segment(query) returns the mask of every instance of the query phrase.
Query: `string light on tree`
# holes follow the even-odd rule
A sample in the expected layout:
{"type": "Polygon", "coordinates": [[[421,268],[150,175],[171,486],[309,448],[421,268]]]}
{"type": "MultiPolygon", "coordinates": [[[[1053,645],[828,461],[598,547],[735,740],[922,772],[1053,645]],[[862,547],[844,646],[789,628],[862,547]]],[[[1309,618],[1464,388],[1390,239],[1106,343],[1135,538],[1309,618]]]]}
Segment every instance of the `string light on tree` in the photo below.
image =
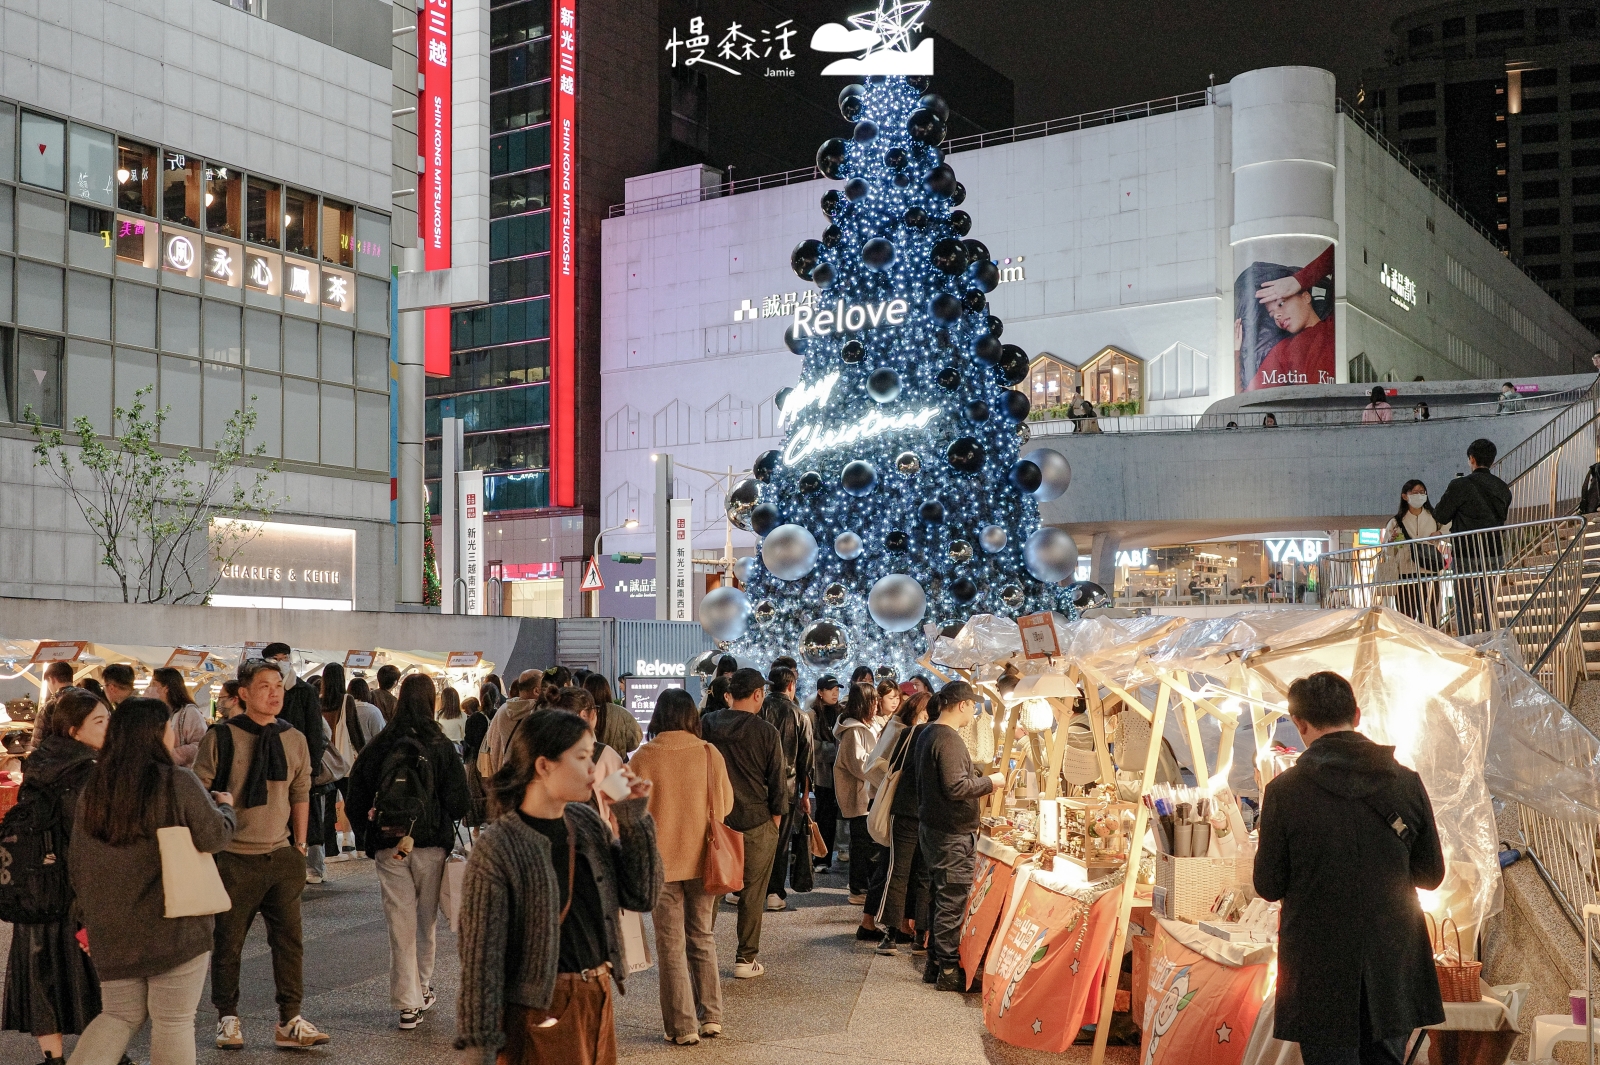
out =
{"type": "MultiPolygon", "coordinates": [[[[1059,497],[1071,479],[1066,459],[1050,450],[1017,457],[1027,437],[1028,396],[1014,388],[1029,370],[1026,352],[1001,340],[1003,325],[987,304],[1000,276],[986,246],[968,236],[973,220],[961,207],[967,193],[942,155],[949,108],[917,78],[875,76],[840,92],[840,112],[854,124],[848,138],[829,139],[817,152],[818,169],[844,185],[823,195],[824,232],[794,248],[790,265],[820,290],[815,304],[796,311],[785,341],[803,359],[800,380],[778,398],[785,443],[755,459],[752,478],[729,494],[729,519],[762,537],[760,552],[739,568],[745,590],[719,589],[703,600],[701,624],[740,658],[762,666],[781,654],[796,655],[810,675],[859,663],[911,673],[932,632],[978,613],[1019,614],[1048,610],[1076,614],[1064,583],[1072,578],[1077,553],[1068,534],[1039,525],[1038,502],[1059,497]]],[[[893,48],[907,52],[925,4],[881,1],[877,11],[851,19],[893,48]]]]}

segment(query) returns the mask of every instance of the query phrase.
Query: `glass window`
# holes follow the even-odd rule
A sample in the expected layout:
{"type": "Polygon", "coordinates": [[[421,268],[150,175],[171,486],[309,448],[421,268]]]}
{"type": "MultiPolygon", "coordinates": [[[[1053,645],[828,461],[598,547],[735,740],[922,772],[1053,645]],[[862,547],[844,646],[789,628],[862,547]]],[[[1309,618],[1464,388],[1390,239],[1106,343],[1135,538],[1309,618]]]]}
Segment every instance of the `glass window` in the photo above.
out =
{"type": "Polygon", "coordinates": [[[317,241],[317,204],[315,194],[289,188],[284,192],[284,249],[290,252],[314,257],[318,254],[317,241]]]}
{"type": "Polygon", "coordinates": [[[384,338],[366,334],[357,335],[355,350],[357,385],[363,388],[387,391],[389,376],[389,342],[384,338]]]}
{"type": "Polygon", "coordinates": [[[281,187],[275,183],[252,177],[247,184],[247,210],[248,240],[273,247],[279,247],[284,216],[281,187]]]}
{"type": "Polygon", "coordinates": [[[204,243],[204,260],[202,271],[207,280],[221,286],[237,289],[242,287],[245,274],[243,250],[240,245],[230,242],[207,239],[204,243]]]}
{"type": "Polygon", "coordinates": [[[142,218],[119,215],[116,220],[116,232],[115,247],[117,260],[151,269],[155,269],[160,248],[159,227],[155,222],[146,222],[142,218]]]}
{"type": "Polygon", "coordinates": [[[362,272],[388,277],[390,272],[389,254],[390,232],[391,221],[384,216],[359,208],[356,213],[356,263],[362,272]]]}
{"type": "Polygon", "coordinates": [[[202,253],[199,238],[173,229],[169,227],[163,235],[161,243],[162,265],[164,269],[198,279],[201,271],[202,253]]]}
{"type": "Polygon", "coordinates": [[[512,258],[550,250],[550,213],[546,211],[538,213],[492,221],[490,225],[490,258],[494,260],[512,258]]]}
{"type": "Polygon", "coordinates": [[[68,332],[107,341],[111,340],[111,283],[110,279],[72,271],[68,275],[68,301],[69,313],[68,332]]]}
{"type": "Polygon", "coordinates": [[[1070,401],[1074,392],[1082,384],[1081,375],[1076,368],[1045,353],[1041,353],[1032,363],[1026,385],[1026,391],[1034,411],[1047,411],[1051,408],[1065,405],[1070,401]]]}
{"type": "Polygon", "coordinates": [[[531,258],[492,263],[490,269],[490,302],[515,300],[544,295],[549,292],[549,274],[550,256],[543,255],[531,258]]]}
{"type": "Polygon", "coordinates": [[[549,81],[491,96],[491,132],[495,133],[545,122],[549,120],[549,81]]]}
{"type": "Polygon", "coordinates": [[[17,264],[17,320],[19,325],[30,326],[60,332],[63,327],[63,269],[24,261],[17,264]]]}
{"type": "Polygon", "coordinates": [[[242,200],[241,177],[238,171],[211,163],[205,168],[204,177],[205,184],[204,201],[206,228],[213,233],[236,237],[242,235],[242,200]]]}
{"type": "Polygon", "coordinates": [[[543,209],[549,206],[550,170],[546,168],[512,176],[492,179],[490,189],[490,216],[494,218],[543,209]]]}
{"type": "Polygon", "coordinates": [[[14,398],[14,421],[29,421],[31,415],[47,426],[60,426],[62,422],[62,340],[57,337],[46,337],[20,332],[17,337],[16,370],[11,382],[11,391],[14,398]]]}
{"type": "Polygon", "coordinates": [[[13,268],[13,260],[8,257],[0,256],[0,322],[9,322],[13,320],[12,290],[13,268]]]}
{"type": "Polygon", "coordinates": [[[492,175],[511,173],[537,167],[546,166],[550,163],[550,126],[546,125],[497,136],[491,139],[490,169],[492,175]]]}
{"type": "Polygon", "coordinates": [[[347,384],[353,382],[353,333],[348,330],[324,325],[321,332],[322,344],[321,376],[325,379],[347,384]]]}
{"type": "Polygon", "coordinates": [[[114,176],[115,148],[113,136],[109,133],[74,124],[70,132],[70,179],[68,193],[74,200],[84,200],[109,207],[113,205],[116,191],[114,176]]]}
{"type": "Polygon", "coordinates": [[[240,410],[242,397],[241,389],[242,373],[237,367],[212,364],[204,366],[204,390],[202,447],[217,448],[225,438],[228,422],[240,410]]]}
{"type": "Polygon", "coordinates": [[[67,204],[63,201],[23,190],[17,195],[18,251],[23,254],[56,262],[63,262],[65,258],[65,239],[67,204]]]}
{"type": "Polygon", "coordinates": [[[388,281],[366,278],[357,278],[358,298],[356,304],[357,324],[360,329],[387,335],[389,331],[389,285],[388,281]]]}
{"type": "Polygon", "coordinates": [[[196,297],[164,290],[160,295],[160,320],[161,350],[197,358],[200,356],[199,322],[199,308],[200,300],[196,297]]]}
{"type": "Polygon", "coordinates": [[[353,313],[356,294],[354,289],[355,275],[343,271],[325,267],[321,271],[321,302],[324,307],[346,313],[353,313]]]}
{"type": "Polygon", "coordinates": [[[313,381],[284,378],[283,382],[284,390],[284,406],[283,425],[284,439],[283,458],[316,463],[319,453],[318,385],[313,381]]]}
{"type": "Polygon", "coordinates": [[[284,372],[314,379],[317,375],[317,324],[290,318],[283,318],[284,372]]]}
{"type": "Polygon", "coordinates": [[[204,303],[204,334],[206,357],[210,361],[238,364],[241,360],[241,310],[238,306],[207,299],[204,303]]]}
{"type": "Polygon", "coordinates": [[[14,412],[10,402],[11,394],[11,343],[13,335],[12,331],[0,329],[0,420],[14,420],[14,412]]]}
{"type": "Polygon", "coordinates": [[[162,179],[163,219],[198,229],[202,215],[201,199],[202,164],[199,159],[178,153],[165,152],[162,179]]]}
{"type": "Polygon", "coordinates": [[[272,312],[250,309],[244,311],[244,365],[263,369],[278,370],[281,366],[280,316],[272,312]]]}
{"type": "Polygon", "coordinates": [[[157,150],[151,146],[123,140],[118,142],[117,183],[116,207],[122,211],[149,216],[157,216],[159,162],[157,150]]]}
{"type": "Polygon", "coordinates": [[[491,13],[491,48],[497,48],[547,36],[549,32],[550,5],[542,0],[530,0],[527,2],[499,8],[491,13]]]}
{"type": "Polygon", "coordinates": [[[64,122],[23,111],[21,126],[21,143],[29,149],[22,152],[20,177],[23,182],[58,191],[64,191],[64,151],[65,129],[64,122]]]}
{"type": "Polygon", "coordinates": [[[72,426],[79,417],[87,418],[97,433],[108,436],[111,431],[113,365],[110,347],[72,339],[68,344],[67,365],[67,423],[72,426]]]}
{"type": "Polygon", "coordinates": [[[283,293],[287,298],[293,310],[315,316],[322,290],[319,278],[320,269],[317,265],[288,258],[283,265],[283,293]]]}
{"type": "Polygon", "coordinates": [[[200,443],[200,363],[191,360],[163,355],[160,360],[160,386],[161,406],[169,408],[161,432],[161,442],[181,446],[197,447],[200,443]]]}
{"type": "Polygon", "coordinates": [[[389,466],[389,401],[387,396],[371,393],[356,393],[357,412],[356,431],[356,467],[367,470],[387,470],[389,466]]]}
{"type": "Polygon", "coordinates": [[[490,60],[490,84],[497,89],[517,86],[549,79],[551,75],[550,52],[550,39],[546,38],[503,51],[492,53],[490,60]]]}
{"type": "Polygon", "coordinates": [[[13,243],[13,191],[8,187],[0,187],[0,251],[9,252],[14,250],[13,243]]]}
{"type": "Polygon", "coordinates": [[[354,265],[355,212],[352,206],[325,199],[322,207],[323,261],[348,267],[354,265]]]}
{"type": "Polygon", "coordinates": [[[278,458],[281,454],[282,379],[275,375],[247,372],[244,376],[246,402],[256,412],[256,422],[247,438],[247,450],[253,451],[258,444],[265,444],[265,456],[278,458]]]}
{"type": "Polygon", "coordinates": [[[464,469],[499,470],[538,469],[548,468],[548,445],[549,431],[545,429],[471,435],[464,438],[464,469]]]}
{"type": "Polygon", "coordinates": [[[115,354],[116,365],[114,398],[116,406],[130,411],[134,404],[142,401],[145,406],[145,412],[148,417],[159,407],[159,395],[157,389],[157,356],[152,353],[131,350],[118,347],[115,354]],[[137,394],[143,389],[149,390],[142,400],[137,394]]]}
{"type": "Polygon", "coordinates": [[[120,280],[115,283],[116,323],[116,339],[118,343],[154,348],[156,343],[156,289],[120,280]]]}
{"type": "Polygon", "coordinates": [[[0,104],[0,180],[14,180],[14,162],[16,150],[16,112],[10,104],[0,104]]]}
{"type": "Polygon", "coordinates": [[[321,463],[346,467],[355,466],[355,394],[353,389],[323,385],[321,392],[321,463]]]}
{"type": "Polygon", "coordinates": [[[262,251],[246,247],[243,258],[243,281],[246,288],[270,295],[281,295],[282,271],[282,259],[275,253],[262,251]]]}

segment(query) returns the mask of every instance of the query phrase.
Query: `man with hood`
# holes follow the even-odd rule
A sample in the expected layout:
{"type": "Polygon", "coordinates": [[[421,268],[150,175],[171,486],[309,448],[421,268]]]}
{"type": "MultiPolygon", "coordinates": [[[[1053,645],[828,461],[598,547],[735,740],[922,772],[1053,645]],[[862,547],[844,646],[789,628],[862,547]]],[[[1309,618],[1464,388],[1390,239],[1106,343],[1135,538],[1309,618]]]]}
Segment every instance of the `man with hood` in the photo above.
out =
{"type": "MultiPolygon", "coordinates": [[[[1471,473],[1453,479],[1434,507],[1434,517],[1440,526],[1448,525],[1453,534],[1477,532],[1477,536],[1459,537],[1452,542],[1454,570],[1462,574],[1492,572],[1500,568],[1503,551],[1501,534],[1492,531],[1506,524],[1513,497],[1509,486],[1491,471],[1497,456],[1497,447],[1490,439],[1478,438],[1467,447],[1467,457],[1471,473]]],[[[1455,581],[1459,636],[1495,628],[1492,577],[1468,578],[1455,581]]]]}
{"type": "Polygon", "coordinates": [[[1256,892],[1267,901],[1282,901],[1274,1036],[1300,1045],[1304,1065],[1400,1065],[1411,1032],[1445,1020],[1430,941],[1416,890],[1438,888],[1446,868],[1429,798],[1418,774],[1395,761],[1393,747],[1381,746],[1356,731],[1361,716],[1350,683],[1335,672],[1319,672],[1293,682],[1288,691],[1289,717],[1307,745],[1296,764],[1267,785],[1263,798],[1253,879],[1256,892]]]}
{"type": "Polygon", "coordinates": [[[516,726],[540,705],[541,699],[543,672],[535,668],[523,671],[512,684],[509,698],[499,709],[492,720],[479,750],[477,768],[482,779],[486,782],[501,768],[516,726]]]}

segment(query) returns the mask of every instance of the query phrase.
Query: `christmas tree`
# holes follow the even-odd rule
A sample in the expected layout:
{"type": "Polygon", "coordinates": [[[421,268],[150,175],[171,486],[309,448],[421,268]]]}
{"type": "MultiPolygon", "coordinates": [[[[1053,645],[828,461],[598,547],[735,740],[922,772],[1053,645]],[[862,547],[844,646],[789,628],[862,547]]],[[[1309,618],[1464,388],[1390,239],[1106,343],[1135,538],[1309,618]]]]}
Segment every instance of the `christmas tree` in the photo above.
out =
{"type": "Polygon", "coordinates": [[[427,606],[440,606],[442,601],[439,576],[432,535],[432,527],[427,496],[425,492],[423,517],[424,543],[423,563],[424,575],[423,604],[427,606]]]}
{"type": "Polygon", "coordinates": [[[795,655],[810,674],[865,664],[909,675],[933,632],[983,612],[1014,616],[1051,609],[1071,615],[1071,597],[1060,584],[1074,577],[1078,552],[1067,532],[1039,526],[1038,503],[1061,495],[1071,474],[1061,454],[1041,449],[1020,460],[1030,399],[1012,387],[1028,376],[1028,355],[1002,339],[1002,322],[990,313],[986,295],[998,284],[998,269],[984,244],[968,237],[973,219],[960,208],[966,192],[942,154],[948,107],[919,77],[875,76],[840,92],[840,111],[853,125],[848,138],[827,140],[816,154],[820,172],[845,184],[821,197],[827,229],[793,249],[795,272],[817,286],[816,299],[797,306],[785,343],[803,358],[799,382],[777,395],[785,435],[782,447],[763,453],[728,497],[729,519],[762,537],[758,557],[741,560],[736,572],[746,587],[717,589],[702,601],[701,624],[741,660],[762,666],[781,654],[795,655]]]}

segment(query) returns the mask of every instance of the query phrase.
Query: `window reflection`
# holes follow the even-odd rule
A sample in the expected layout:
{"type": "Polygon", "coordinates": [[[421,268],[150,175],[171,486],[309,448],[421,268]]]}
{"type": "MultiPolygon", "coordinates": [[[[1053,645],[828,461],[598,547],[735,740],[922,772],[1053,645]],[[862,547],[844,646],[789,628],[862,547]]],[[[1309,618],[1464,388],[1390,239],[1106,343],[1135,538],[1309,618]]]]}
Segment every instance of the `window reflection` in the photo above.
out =
{"type": "Polygon", "coordinates": [[[158,154],[156,148],[128,141],[120,141],[118,145],[117,182],[117,208],[121,211],[152,216],[157,216],[158,180],[158,154]]]}
{"type": "Polygon", "coordinates": [[[207,229],[216,234],[238,237],[242,232],[241,217],[243,205],[241,201],[241,176],[236,170],[212,164],[206,168],[204,202],[207,229]]]}
{"type": "Polygon", "coordinates": [[[247,237],[253,242],[273,247],[279,247],[283,226],[283,211],[281,186],[252,176],[247,184],[247,237]]]}
{"type": "Polygon", "coordinates": [[[285,250],[298,254],[309,256],[317,256],[317,210],[316,195],[289,187],[284,193],[284,242],[285,250]]]}
{"type": "Polygon", "coordinates": [[[202,164],[199,159],[167,151],[164,155],[164,168],[162,174],[162,189],[163,217],[167,221],[198,228],[202,214],[202,164]]]}

